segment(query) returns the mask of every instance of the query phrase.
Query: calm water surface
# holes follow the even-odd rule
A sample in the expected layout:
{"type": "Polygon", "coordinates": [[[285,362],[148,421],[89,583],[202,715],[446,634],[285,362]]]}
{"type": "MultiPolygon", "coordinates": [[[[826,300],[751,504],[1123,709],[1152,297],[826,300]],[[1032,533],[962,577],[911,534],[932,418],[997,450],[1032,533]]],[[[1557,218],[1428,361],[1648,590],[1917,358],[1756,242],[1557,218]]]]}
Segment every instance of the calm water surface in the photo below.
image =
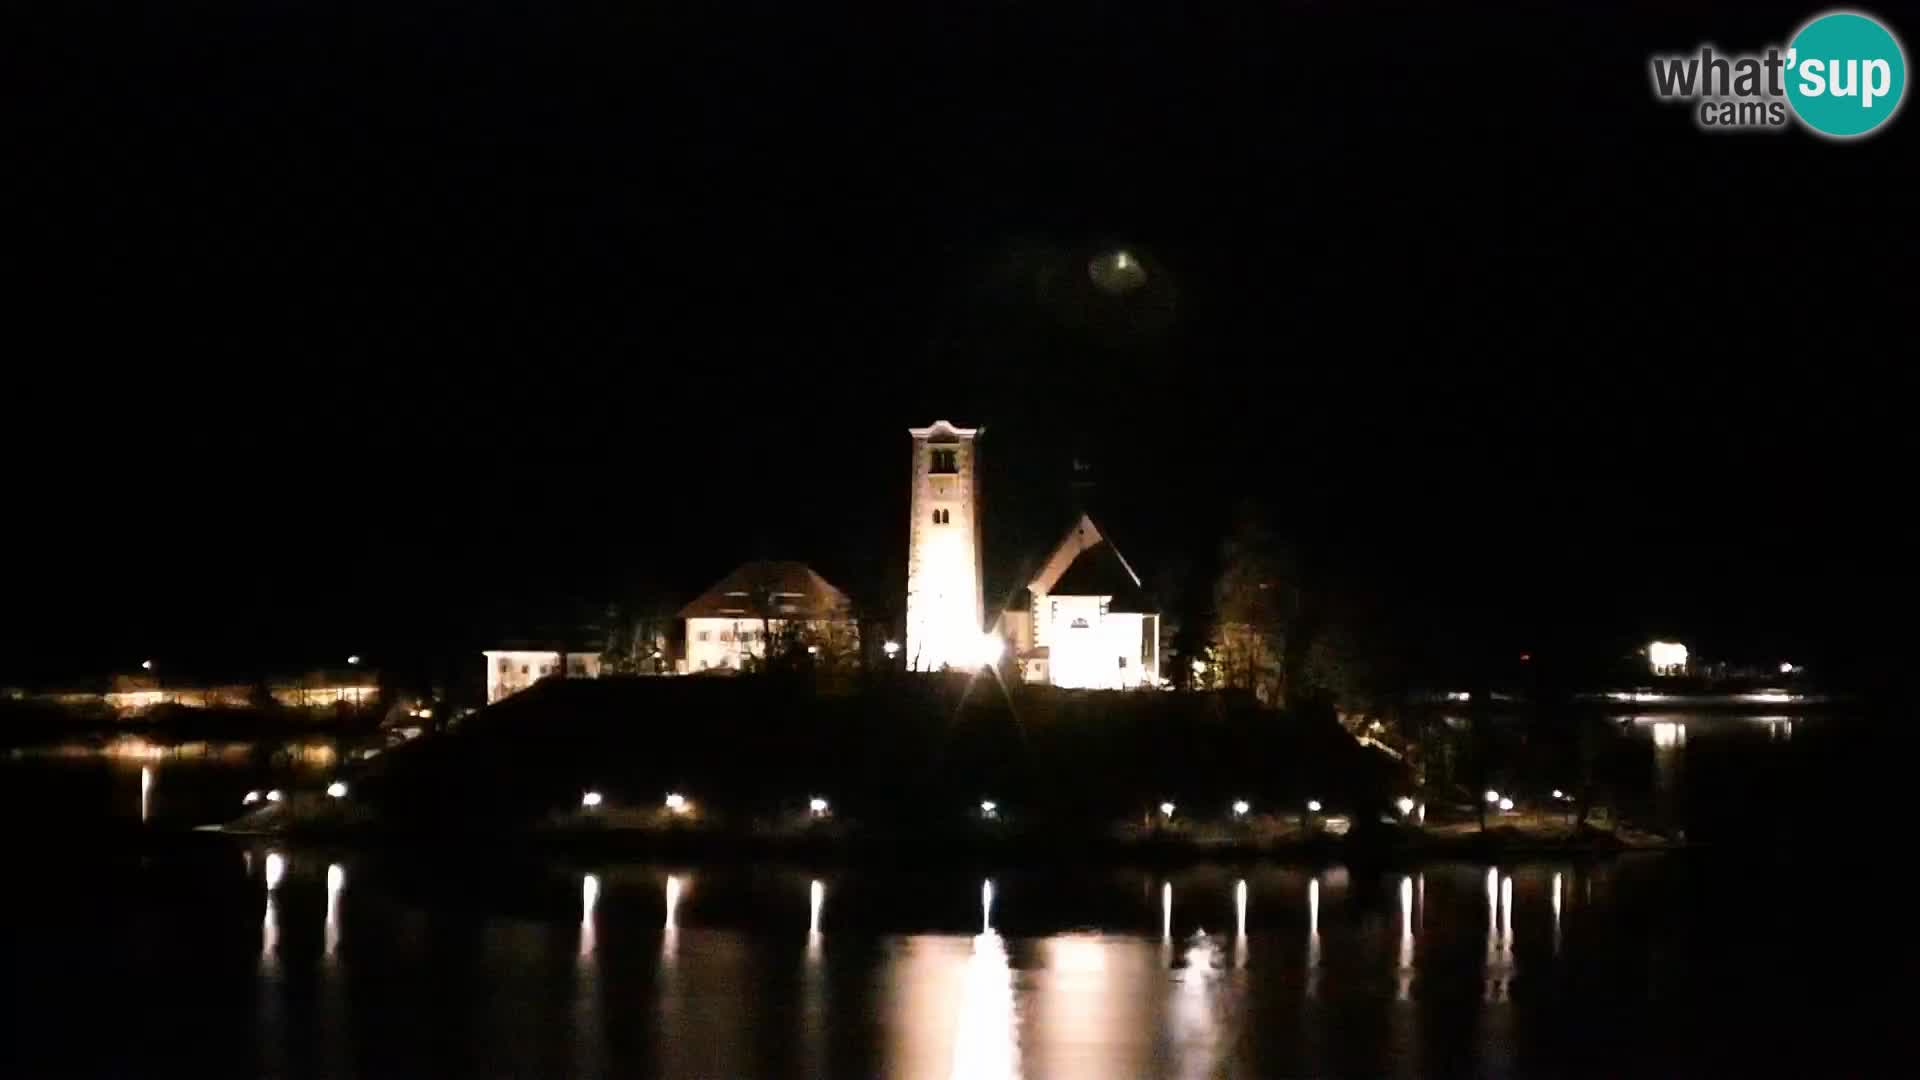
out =
{"type": "MultiPolygon", "coordinates": [[[[1206,866],[1170,872],[1071,867],[940,871],[575,862],[496,851],[352,852],[251,845],[175,831],[168,842],[143,842],[139,818],[176,827],[262,782],[260,766],[11,761],[0,772],[8,820],[5,1075],[390,1076],[1030,1076],[1814,1075],[1883,1073],[1906,1030],[1907,894],[1899,853],[1796,844],[1600,860],[1358,867],[1206,866]],[[79,819],[110,823],[105,831],[57,828],[79,819]]],[[[1704,828],[1730,819],[1727,793],[1802,783],[1782,767],[1785,732],[1745,730],[1720,754],[1714,727],[1694,724],[1688,736],[1647,731],[1650,796],[1704,828]]],[[[1824,796],[1782,816],[1813,831],[1831,825],[1824,796]]]]}
{"type": "Polygon", "coordinates": [[[1878,1029],[1850,1007],[1869,934],[1841,922],[1843,899],[1791,866],[1760,871],[1694,858],[1644,857],[1601,863],[1443,864],[1396,870],[1259,866],[1140,871],[957,873],[563,864],[474,854],[430,860],[213,844],[157,855],[42,853],[14,864],[10,968],[11,1075],[143,1074],[184,1062],[202,1075],[1118,1076],[1749,1073],[1825,1072],[1861,1058],[1878,1029]]]}

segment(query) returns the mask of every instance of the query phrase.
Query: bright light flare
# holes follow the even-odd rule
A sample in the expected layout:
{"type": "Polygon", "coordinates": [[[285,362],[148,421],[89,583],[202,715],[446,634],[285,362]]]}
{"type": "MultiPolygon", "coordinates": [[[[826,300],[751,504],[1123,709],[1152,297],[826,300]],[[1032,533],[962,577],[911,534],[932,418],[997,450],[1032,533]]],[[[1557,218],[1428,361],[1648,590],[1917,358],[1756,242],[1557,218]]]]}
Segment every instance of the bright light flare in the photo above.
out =
{"type": "Polygon", "coordinates": [[[243,805],[252,805],[262,801],[262,793],[258,790],[249,790],[242,798],[243,805]]]}
{"type": "Polygon", "coordinates": [[[678,793],[667,793],[664,802],[665,808],[670,812],[676,814],[684,814],[690,808],[690,804],[684,796],[678,793]]]}
{"type": "Polygon", "coordinates": [[[1309,812],[1318,813],[1322,810],[1322,803],[1316,799],[1309,799],[1306,805],[1309,812]]]}
{"type": "Polygon", "coordinates": [[[284,879],[286,871],[286,857],[277,851],[271,851],[266,855],[265,866],[265,881],[266,887],[270,892],[276,890],[284,879]]]}
{"type": "Polygon", "coordinates": [[[979,803],[979,810],[982,816],[990,819],[996,817],[998,810],[997,803],[991,800],[984,800],[979,803]]]}
{"type": "Polygon", "coordinates": [[[1647,646],[1646,652],[1651,670],[1656,675],[1671,675],[1684,673],[1688,665],[1689,654],[1686,645],[1676,642],[1654,641],[1647,646]]]}
{"type": "Polygon", "coordinates": [[[1159,804],[1159,811],[1164,817],[1171,818],[1174,813],[1176,808],[1174,803],[1169,801],[1159,804]]]}
{"type": "Polygon", "coordinates": [[[1409,796],[1401,796],[1395,803],[1396,807],[1403,816],[1410,816],[1414,811],[1416,804],[1415,800],[1409,796]]]}
{"type": "Polygon", "coordinates": [[[829,811],[829,802],[824,798],[815,796],[809,800],[809,811],[813,816],[818,817],[826,815],[829,811]]]}
{"type": "Polygon", "coordinates": [[[334,781],[327,787],[326,792],[329,797],[337,799],[342,799],[346,797],[348,793],[348,786],[345,782],[339,781],[334,781]]]}
{"type": "Polygon", "coordinates": [[[601,806],[603,802],[603,795],[598,790],[590,790],[582,794],[581,801],[581,807],[591,809],[601,806]]]}
{"type": "Polygon", "coordinates": [[[272,789],[267,792],[265,797],[267,802],[272,803],[278,803],[282,801],[284,797],[283,791],[277,789],[272,789]]]}
{"type": "Polygon", "coordinates": [[[1244,817],[1250,812],[1250,803],[1245,799],[1235,801],[1232,805],[1233,814],[1237,817],[1244,817]]]}
{"type": "Polygon", "coordinates": [[[1501,795],[1498,791],[1489,789],[1483,793],[1483,799],[1488,805],[1497,804],[1501,799],[1501,795]]]}
{"type": "Polygon", "coordinates": [[[1504,812],[1509,812],[1513,810],[1515,805],[1513,800],[1509,797],[1502,797],[1498,804],[1500,810],[1504,812]]]}

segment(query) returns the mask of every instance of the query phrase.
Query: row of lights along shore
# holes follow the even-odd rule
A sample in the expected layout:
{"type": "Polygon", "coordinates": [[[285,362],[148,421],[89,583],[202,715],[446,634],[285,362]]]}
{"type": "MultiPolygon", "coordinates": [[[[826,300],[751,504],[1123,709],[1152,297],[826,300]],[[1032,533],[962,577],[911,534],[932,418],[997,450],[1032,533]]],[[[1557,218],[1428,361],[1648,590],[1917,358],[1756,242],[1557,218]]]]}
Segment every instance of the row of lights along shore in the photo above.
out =
{"type": "MultiPolygon", "coordinates": [[[[680,816],[692,813],[695,805],[680,792],[668,792],[663,799],[663,808],[669,813],[680,816]]],[[[587,790],[581,795],[580,806],[585,811],[595,811],[607,805],[605,794],[597,790],[587,790]]],[[[1418,805],[1412,797],[1402,795],[1394,804],[1403,817],[1424,817],[1424,807],[1418,805]]],[[[815,818],[826,818],[831,812],[829,800],[816,795],[808,799],[808,812],[815,818]]],[[[978,802],[979,817],[986,820],[996,820],[1000,815],[1000,807],[996,801],[988,799],[978,802]]],[[[1252,805],[1248,800],[1240,799],[1232,803],[1230,808],[1234,818],[1245,818],[1251,813],[1252,805]]],[[[1176,804],[1165,800],[1158,808],[1163,818],[1170,820],[1176,815],[1176,804]]],[[[1304,805],[1309,813],[1322,813],[1323,805],[1319,799],[1308,799],[1304,805]]],[[[344,795],[344,785],[335,784],[343,790],[339,793],[344,795]]],[[[1560,799],[1561,793],[1556,790],[1555,797],[1560,799]]],[[[250,793],[249,802],[257,794],[250,793]]],[[[279,796],[277,790],[269,796],[279,796]]],[[[1512,800],[1506,800],[1509,808],[1512,800]]]]}

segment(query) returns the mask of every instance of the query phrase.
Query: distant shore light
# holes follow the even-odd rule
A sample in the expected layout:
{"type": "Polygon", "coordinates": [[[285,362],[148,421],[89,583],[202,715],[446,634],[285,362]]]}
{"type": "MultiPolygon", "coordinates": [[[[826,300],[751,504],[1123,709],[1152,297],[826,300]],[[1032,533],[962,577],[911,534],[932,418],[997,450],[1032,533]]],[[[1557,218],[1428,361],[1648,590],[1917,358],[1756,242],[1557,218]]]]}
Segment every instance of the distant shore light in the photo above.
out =
{"type": "Polygon", "coordinates": [[[1689,652],[1684,644],[1675,642],[1653,641],[1647,647],[1646,652],[1652,673],[1656,675],[1671,675],[1684,674],[1689,662],[1689,652]]]}

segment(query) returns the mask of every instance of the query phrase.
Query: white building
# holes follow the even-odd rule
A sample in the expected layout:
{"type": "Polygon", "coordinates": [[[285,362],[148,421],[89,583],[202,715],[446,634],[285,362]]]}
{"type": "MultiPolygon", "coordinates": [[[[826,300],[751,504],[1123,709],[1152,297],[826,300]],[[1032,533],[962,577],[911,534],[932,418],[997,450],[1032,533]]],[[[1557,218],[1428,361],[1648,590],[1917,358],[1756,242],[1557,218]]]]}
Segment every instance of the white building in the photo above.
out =
{"type": "MultiPolygon", "coordinates": [[[[485,651],[487,678],[487,703],[491,704],[526,689],[539,680],[552,675],[562,668],[562,654],[559,650],[503,649],[485,651]]],[[[593,651],[570,651],[565,653],[566,676],[574,678],[598,678],[601,672],[601,654],[593,651]]]]}
{"type": "Polygon", "coordinates": [[[1131,566],[1088,516],[1083,513],[1024,590],[1024,608],[1005,612],[1001,627],[1025,681],[1071,688],[1100,689],[1152,688],[1160,684],[1159,615],[1131,566]]]}
{"type": "Polygon", "coordinates": [[[768,639],[792,641],[799,646],[851,652],[858,646],[857,628],[847,595],[803,563],[792,561],[755,561],[743,565],[679,611],[686,624],[685,669],[688,673],[722,670],[738,671],[767,655],[768,639]]]}
{"type": "Polygon", "coordinates": [[[905,663],[909,671],[970,670],[989,658],[983,651],[982,620],[984,610],[980,534],[977,440],[984,428],[960,428],[943,419],[928,427],[909,429],[912,445],[905,663]]]}

